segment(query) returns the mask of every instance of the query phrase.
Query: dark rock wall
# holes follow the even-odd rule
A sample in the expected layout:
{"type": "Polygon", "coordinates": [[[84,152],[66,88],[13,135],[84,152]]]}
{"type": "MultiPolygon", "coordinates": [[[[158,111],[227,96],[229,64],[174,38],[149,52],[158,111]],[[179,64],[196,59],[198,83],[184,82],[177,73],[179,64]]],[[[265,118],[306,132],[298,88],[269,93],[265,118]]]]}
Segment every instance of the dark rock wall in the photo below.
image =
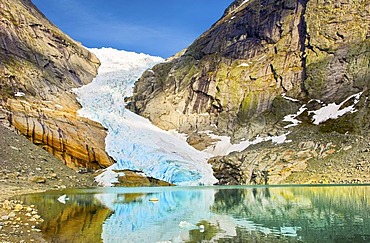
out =
{"type": "Polygon", "coordinates": [[[134,110],[139,113],[150,118],[155,124],[164,128],[175,128],[185,131],[200,129],[211,129],[217,125],[217,132],[224,133],[231,135],[242,132],[252,136],[260,132],[266,126],[266,121],[256,121],[257,117],[270,109],[274,98],[284,92],[288,92],[294,96],[301,95],[301,81],[304,75],[304,61],[302,49],[302,16],[305,10],[305,3],[300,1],[296,2],[286,1],[252,1],[241,6],[232,8],[208,31],[195,41],[181,57],[153,68],[154,72],[144,75],[137,83],[133,98],[134,110]],[[246,130],[247,125],[251,128],[246,130]]]}

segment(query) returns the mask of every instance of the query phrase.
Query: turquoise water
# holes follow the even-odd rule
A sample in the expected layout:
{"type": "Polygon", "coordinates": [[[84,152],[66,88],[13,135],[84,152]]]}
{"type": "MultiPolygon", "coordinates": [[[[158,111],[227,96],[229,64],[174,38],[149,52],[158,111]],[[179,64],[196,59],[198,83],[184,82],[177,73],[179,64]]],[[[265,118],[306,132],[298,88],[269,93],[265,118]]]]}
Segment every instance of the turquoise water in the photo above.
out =
{"type": "Polygon", "coordinates": [[[37,205],[41,216],[46,220],[40,227],[47,242],[210,242],[370,242],[370,186],[295,186],[273,187],[173,187],[151,188],[109,188],[71,189],[27,195],[20,198],[27,204],[37,205]],[[66,195],[66,200],[57,201],[61,195],[66,195]]]}

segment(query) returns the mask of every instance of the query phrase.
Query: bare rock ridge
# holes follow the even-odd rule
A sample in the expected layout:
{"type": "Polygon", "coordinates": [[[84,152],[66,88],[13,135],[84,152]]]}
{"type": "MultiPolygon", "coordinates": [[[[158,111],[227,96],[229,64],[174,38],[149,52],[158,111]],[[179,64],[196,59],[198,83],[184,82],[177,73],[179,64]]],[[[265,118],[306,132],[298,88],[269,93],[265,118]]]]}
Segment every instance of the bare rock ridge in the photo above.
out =
{"type": "Polygon", "coordinates": [[[73,168],[84,167],[95,169],[107,166],[113,163],[104,150],[105,146],[104,140],[107,132],[98,124],[77,116],[77,110],[81,109],[71,88],[76,88],[88,83],[95,77],[100,63],[98,59],[81,45],[73,40],[48,21],[44,15],[28,0],[0,0],[0,115],[0,122],[13,127],[34,142],[63,160],[69,166],[73,168]]]}
{"type": "MultiPolygon", "coordinates": [[[[345,115],[337,120],[330,120],[318,126],[313,126],[311,114],[304,112],[299,118],[303,123],[297,128],[292,128],[290,135],[296,139],[291,145],[271,148],[261,148],[212,159],[216,175],[222,183],[237,184],[255,182],[264,183],[263,173],[270,173],[270,183],[279,183],[294,171],[301,171],[305,169],[309,160],[331,159],[332,155],[320,157],[323,152],[342,151],[348,139],[359,140],[349,135],[366,137],[368,133],[369,109],[368,95],[370,75],[370,2],[363,0],[326,1],[322,0],[251,0],[247,1],[237,0],[232,3],[218,22],[196,40],[182,54],[154,67],[143,74],[136,84],[129,108],[148,118],[156,125],[164,129],[176,129],[199,138],[203,135],[195,133],[209,130],[216,134],[231,136],[235,143],[243,139],[250,139],[258,135],[277,135],[287,132],[282,121],[285,115],[296,113],[299,107],[311,100],[316,99],[327,104],[333,102],[339,103],[355,93],[363,92],[356,107],[358,113],[345,115]],[[296,102],[283,98],[282,93],[299,101],[296,102]],[[324,149],[319,149],[323,141],[327,142],[324,149]],[[299,153],[304,148],[307,153],[299,153]],[[288,155],[281,158],[281,153],[288,155]]],[[[311,101],[309,109],[321,105],[311,101]]],[[[356,152],[355,158],[362,155],[356,152]]]]}

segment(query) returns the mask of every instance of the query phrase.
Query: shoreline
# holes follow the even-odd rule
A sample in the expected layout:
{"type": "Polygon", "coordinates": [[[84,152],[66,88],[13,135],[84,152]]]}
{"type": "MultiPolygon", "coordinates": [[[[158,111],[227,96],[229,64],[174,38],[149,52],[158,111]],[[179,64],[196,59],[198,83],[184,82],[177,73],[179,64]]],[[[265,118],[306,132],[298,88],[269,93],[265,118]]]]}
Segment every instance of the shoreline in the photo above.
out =
{"type": "Polygon", "coordinates": [[[34,207],[25,206],[22,202],[13,199],[13,198],[24,194],[41,192],[46,190],[38,189],[25,189],[12,185],[2,185],[2,192],[0,196],[0,242],[41,242],[39,243],[47,242],[44,238],[42,232],[37,228],[42,222],[42,220],[34,207]]]}
{"type": "Polygon", "coordinates": [[[0,242],[35,242],[40,243],[45,242],[42,232],[37,227],[43,222],[39,215],[36,208],[24,205],[22,202],[13,199],[21,195],[42,192],[49,190],[54,190],[77,187],[89,187],[94,186],[94,178],[93,174],[80,174],[69,168],[60,160],[41,148],[35,145],[23,136],[4,126],[0,122],[0,137],[2,138],[0,144],[0,184],[1,188],[0,199],[0,242]]]}

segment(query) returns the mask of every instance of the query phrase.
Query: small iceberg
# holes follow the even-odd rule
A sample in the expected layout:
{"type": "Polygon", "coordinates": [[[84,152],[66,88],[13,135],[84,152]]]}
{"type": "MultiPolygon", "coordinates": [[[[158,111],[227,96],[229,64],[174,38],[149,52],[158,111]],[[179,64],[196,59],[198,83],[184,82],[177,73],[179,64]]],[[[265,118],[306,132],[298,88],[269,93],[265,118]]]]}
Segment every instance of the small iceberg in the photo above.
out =
{"type": "Polygon", "coordinates": [[[199,229],[199,230],[202,234],[205,230],[205,226],[201,224],[201,225],[198,226],[194,224],[190,223],[186,221],[182,221],[179,223],[179,227],[182,229],[189,230],[199,229]]]}
{"type": "Polygon", "coordinates": [[[190,230],[194,229],[198,229],[199,227],[194,224],[190,223],[186,221],[182,221],[179,223],[179,227],[182,229],[190,230]]]}
{"type": "Polygon", "coordinates": [[[70,199],[66,196],[68,195],[63,194],[65,195],[60,196],[57,200],[61,203],[66,204],[66,201],[70,199]]]}

